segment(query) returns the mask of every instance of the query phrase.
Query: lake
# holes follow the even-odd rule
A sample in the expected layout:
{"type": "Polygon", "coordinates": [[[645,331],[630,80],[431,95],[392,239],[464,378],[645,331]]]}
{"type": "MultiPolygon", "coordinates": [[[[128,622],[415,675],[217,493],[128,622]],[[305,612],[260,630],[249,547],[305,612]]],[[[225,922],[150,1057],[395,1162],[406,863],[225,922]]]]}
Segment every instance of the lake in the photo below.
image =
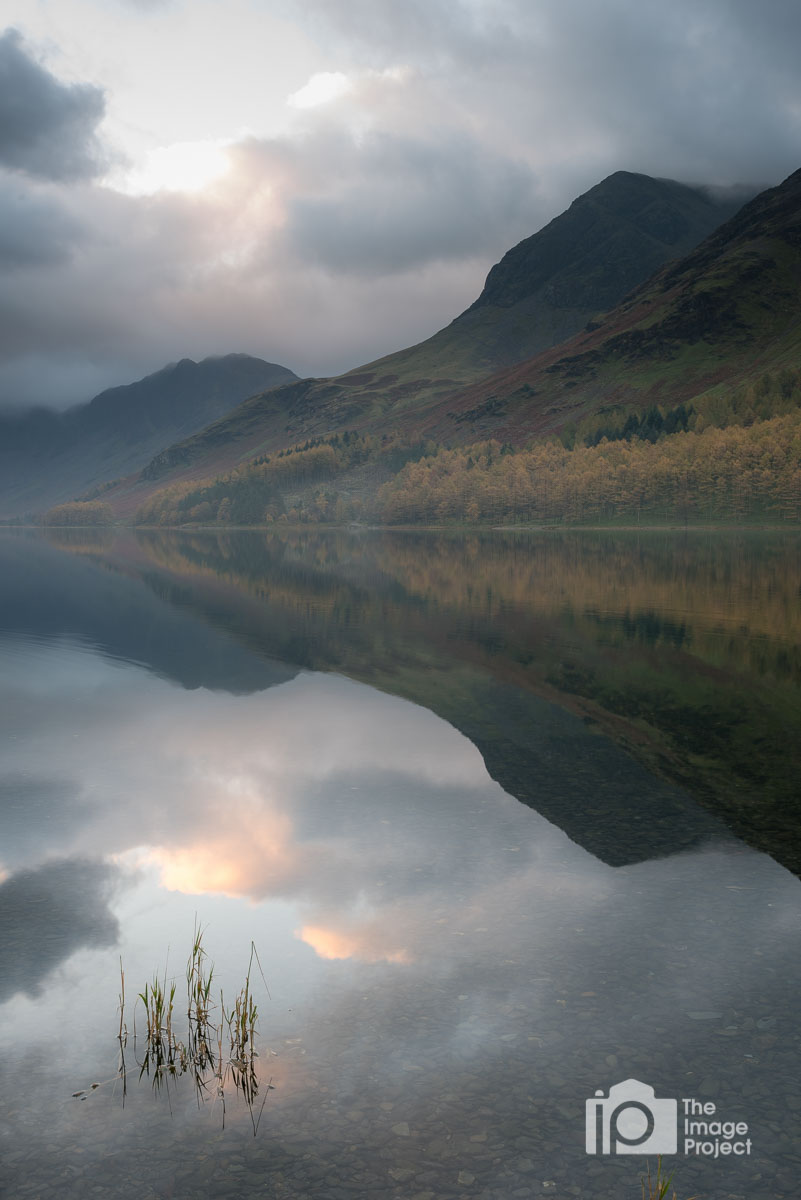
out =
{"type": "Polygon", "coordinates": [[[1,1192],[10,1197],[211,1197],[638,1198],[644,1166],[678,1134],[677,1153],[665,1152],[679,1199],[798,1197],[801,1177],[801,563],[799,535],[762,532],[485,533],[57,531],[0,535],[0,699],[4,750],[0,779],[1,1192]],[[185,971],[198,928],[209,973],[210,1027],[221,1031],[202,1070],[193,1056],[185,971]],[[176,988],[173,1053],[158,1061],[138,994],[154,983],[176,988]],[[246,982],[258,1010],[257,1058],[232,1039],[225,1019],[246,982]],[[699,1124],[684,1154],[685,1119],[699,1124]]]}

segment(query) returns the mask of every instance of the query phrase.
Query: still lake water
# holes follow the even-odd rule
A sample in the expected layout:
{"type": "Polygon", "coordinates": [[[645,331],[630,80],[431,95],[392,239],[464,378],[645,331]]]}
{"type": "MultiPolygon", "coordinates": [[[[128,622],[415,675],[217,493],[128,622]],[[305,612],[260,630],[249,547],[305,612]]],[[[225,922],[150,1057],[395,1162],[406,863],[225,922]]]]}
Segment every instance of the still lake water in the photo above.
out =
{"type": "Polygon", "coordinates": [[[638,1198],[645,1154],[589,1155],[585,1149],[585,1101],[632,1077],[654,1087],[657,1099],[695,1098],[748,1127],[749,1155],[669,1157],[679,1197],[797,1198],[801,1189],[801,653],[801,560],[797,535],[615,534],[144,533],[64,534],[0,536],[0,700],[4,749],[0,777],[0,1192],[7,1197],[415,1197],[419,1200],[464,1197],[638,1198]],[[189,1077],[141,1078],[144,1014],[132,999],[157,970],[182,991],[196,918],[228,1003],[243,982],[254,940],[266,980],[253,973],[260,1014],[258,1094],[252,1111],[230,1085],[224,1099],[197,1091],[189,1077]],[[119,1075],[119,958],[126,975],[126,1088],[119,1075]]]}

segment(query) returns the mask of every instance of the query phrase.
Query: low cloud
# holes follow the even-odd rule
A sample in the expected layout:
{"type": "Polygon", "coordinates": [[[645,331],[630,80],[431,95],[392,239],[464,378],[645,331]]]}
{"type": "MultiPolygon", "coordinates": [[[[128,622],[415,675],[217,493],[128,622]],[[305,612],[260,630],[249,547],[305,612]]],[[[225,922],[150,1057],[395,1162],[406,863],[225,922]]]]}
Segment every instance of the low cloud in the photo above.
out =
{"type": "Polygon", "coordinates": [[[67,262],[71,256],[72,250],[83,235],[83,226],[77,218],[66,212],[57,200],[24,191],[8,180],[0,180],[0,270],[13,270],[18,268],[51,266],[67,262]]]}

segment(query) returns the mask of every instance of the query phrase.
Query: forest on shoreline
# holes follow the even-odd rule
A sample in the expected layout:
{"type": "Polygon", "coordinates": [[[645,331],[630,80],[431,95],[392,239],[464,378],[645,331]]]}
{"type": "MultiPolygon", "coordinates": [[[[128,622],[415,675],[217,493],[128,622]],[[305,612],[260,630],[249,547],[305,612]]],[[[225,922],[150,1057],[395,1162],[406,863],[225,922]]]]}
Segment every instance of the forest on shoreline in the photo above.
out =
{"type": "MultiPolygon", "coordinates": [[[[560,436],[516,446],[491,439],[452,448],[394,433],[378,435],[350,431],[314,439],[256,458],[217,479],[176,482],[154,493],[137,510],[133,523],[142,526],[337,524],[358,521],[384,525],[588,522],[801,522],[801,370],[783,370],[729,396],[712,394],[687,404],[638,410],[623,407],[601,410],[562,430],[560,436]]],[[[49,525],[96,525],[113,523],[114,513],[109,504],[89,498],[51,508],[41,520],[49,525]]]]}

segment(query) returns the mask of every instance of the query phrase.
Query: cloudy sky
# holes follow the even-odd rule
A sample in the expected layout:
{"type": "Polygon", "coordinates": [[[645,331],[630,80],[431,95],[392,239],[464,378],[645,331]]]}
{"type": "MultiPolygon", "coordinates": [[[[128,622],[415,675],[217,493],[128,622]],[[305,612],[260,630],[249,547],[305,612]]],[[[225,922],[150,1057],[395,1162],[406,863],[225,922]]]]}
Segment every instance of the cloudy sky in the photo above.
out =
{"type": "Polygon", "coordinates": [[[0,0],[0,406],[44,402],[58,407],[87,398],[105,386],[129,381],[180,357],[245,351],[288,366],[301,375],[335,373],[420,340],[448,322],[477,296],[490,264],[616,168],[713,184],[776,183],[799,166],[801,5],[795,0],[672,0],[310,0],[0,0]]]}

